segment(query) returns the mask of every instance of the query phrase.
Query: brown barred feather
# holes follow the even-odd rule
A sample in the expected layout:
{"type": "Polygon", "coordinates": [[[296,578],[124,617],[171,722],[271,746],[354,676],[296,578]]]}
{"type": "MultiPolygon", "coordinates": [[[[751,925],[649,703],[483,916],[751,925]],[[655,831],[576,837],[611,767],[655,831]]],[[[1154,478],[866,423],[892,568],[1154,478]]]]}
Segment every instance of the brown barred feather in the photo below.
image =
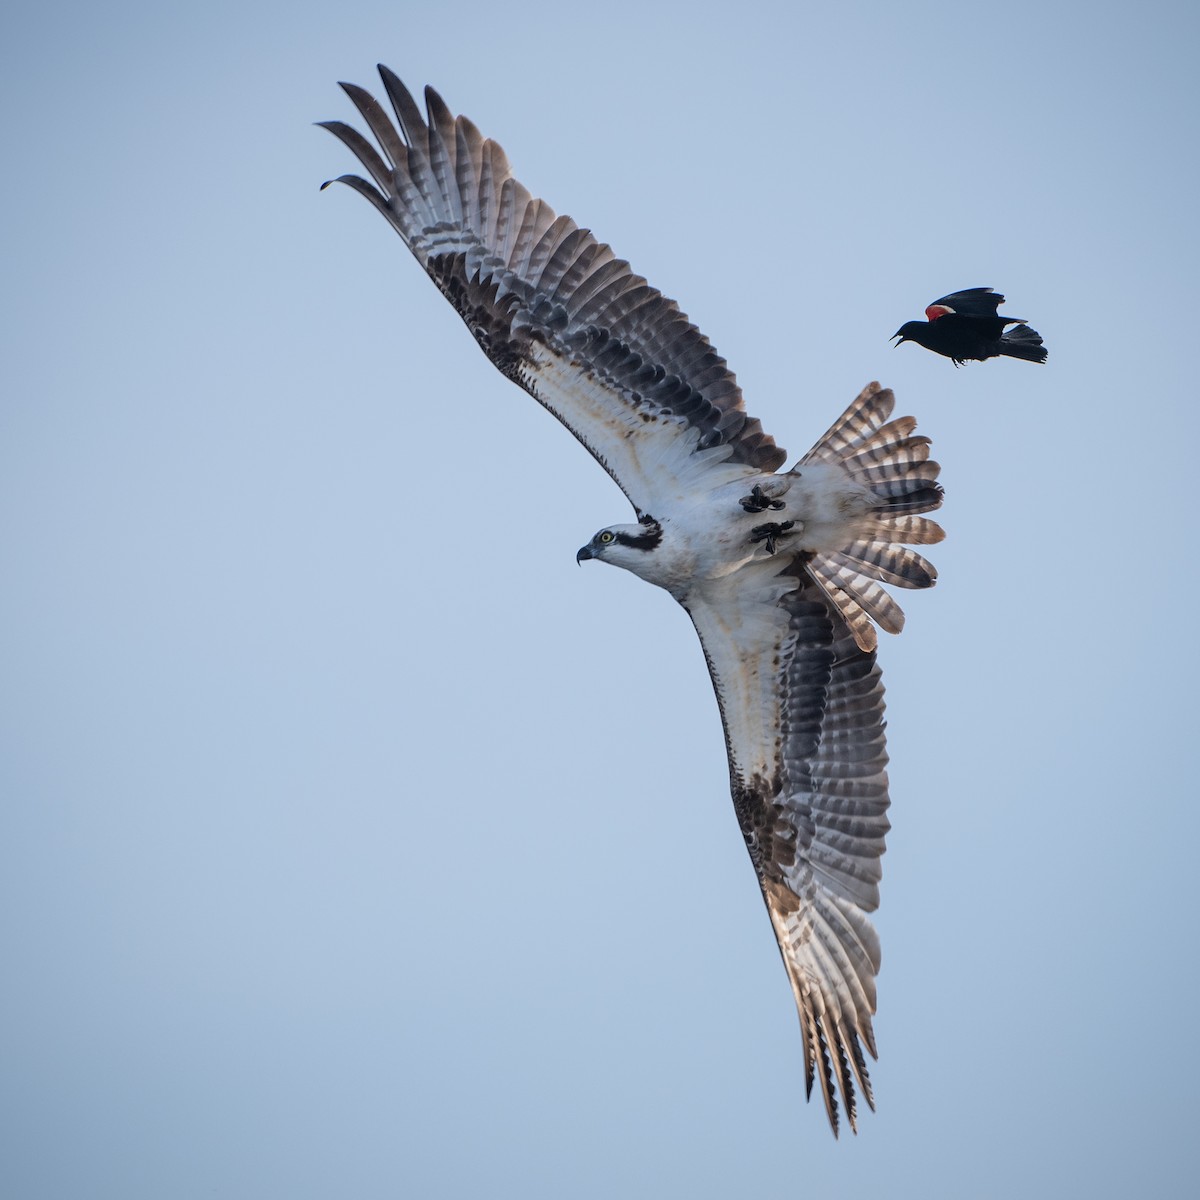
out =
{"type": "Polygon", "coordinates": [[[936,523],[917,515],[940,507],[943,492],[937,482],[941,466],[929,458],[929,439],[912,435],[917,423],[911,416],[888,421],[895,400],[891,391],[872,383],[862,392],[799,464],[817,461],[838,465],[853,481],[871,490],[879,502],[866,519],[864,533],[833,553],[817,553],[806,566],[847,621],[861,650],[874,649],[876,639],[872,623],[889,632],[898,633],[905,623],[902,608],[878,585],[882,582],[908,588],[926,588],[936,583],[936,569],[921,556],[902,543],[925,544],[942,540],[943,532],[936,523]]]}

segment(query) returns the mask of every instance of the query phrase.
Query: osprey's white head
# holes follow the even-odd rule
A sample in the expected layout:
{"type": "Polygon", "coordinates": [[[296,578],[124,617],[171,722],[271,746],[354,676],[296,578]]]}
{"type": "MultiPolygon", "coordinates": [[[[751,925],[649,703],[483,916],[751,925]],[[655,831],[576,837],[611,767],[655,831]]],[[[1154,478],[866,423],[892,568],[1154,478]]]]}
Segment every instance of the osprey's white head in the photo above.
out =
{"type": "Polygon", "coordinates": [[[658,521],[648,520],[642,523],[613,525],[600,530],[576,555],[578,564],[590,559],[600,560],[626,569],[645,577],[648,558],[662,543],[663,531],[658,521]]]}

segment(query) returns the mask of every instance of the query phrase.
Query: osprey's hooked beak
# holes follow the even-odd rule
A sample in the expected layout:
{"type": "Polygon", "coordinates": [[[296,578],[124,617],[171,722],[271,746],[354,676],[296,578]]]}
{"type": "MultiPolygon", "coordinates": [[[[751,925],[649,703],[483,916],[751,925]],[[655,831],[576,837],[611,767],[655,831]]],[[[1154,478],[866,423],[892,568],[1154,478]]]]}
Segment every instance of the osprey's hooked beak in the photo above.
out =
{"type": "Polygon", "coordinates": [[[582,565],[582,562],[593,558],[594,556],[589,546],[584,545],[577,553],[576,558],[577,564],[582,565]]]}

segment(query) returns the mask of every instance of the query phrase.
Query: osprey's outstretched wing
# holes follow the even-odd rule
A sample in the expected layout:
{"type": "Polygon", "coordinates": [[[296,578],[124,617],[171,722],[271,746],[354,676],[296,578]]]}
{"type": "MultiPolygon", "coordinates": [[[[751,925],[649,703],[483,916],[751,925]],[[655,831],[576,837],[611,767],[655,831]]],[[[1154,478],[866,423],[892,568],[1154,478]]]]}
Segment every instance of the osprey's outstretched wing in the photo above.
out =
{"type": "Polygon", "coordinates": [[[940,526],[920,514],[941,505],[937,463],[928,460],[928,439],[912,436],[912,418],[889,419],[894,399],[890,392],[871,384],[801,462],[835,466],[874,491],[880,503],[870,516],[875,531],[833,553],[794,554],[787,568],[765,559],[692,589],[684,603],[701,638],[724,724],[734,804],[794,992],[802,1028],[808,1093],[817,1078],[833,1130],[837,1133],[839,1090],[852,1130],[856,1124],[855,1084],[874,1107],[863,1049],[876,1056],[872,1025],[880,944],[867,914],[876,908],[889,805],[881,678],[875,659],[872,619],[898,629],[899,609],[876,580],[904,587],[929,587],[936,575],[928,562],[900,542],[933,543],[943,536],[940,526]]]}
{"type": "Polygon", "coordinates": [[[862,652],[820,588],[804,572],[781,577],[763,563],[757,593],[743,577],[735,596],[687,604],[705,650],[725,726],[734,806],[762,891],[799,1010],[809,1095],[816,1076],[835,1134],[838,1126],[836,1091],[841,1091],[851,1128],[856,1124],[855,1079],[869,1105],[874,1105],[862,1047],[876,1056],[872,1027],[880,954],[878,937],[866,914],[876,909],[889,801],[883,715],[883,691],[874,651],[862,652]],[[730,621],[729,604],[740,606],[741,620],[730,621]]]}
{"type": "Polygon", "coordinates": [[[705,485],[782,467],[786,455],[745,411],[740,389],[725,362],[684,314],[591,234],[531,195],[512,175],[504,152],[463,116],[454,118],[436,92],[427,87],[425,118],[400,80],[382,64],[379,69],[396,115],[398,128],[371,94],[353,84],[342,84],[379,144],[383,156],[356,130],[340,121],[322,122],[356,154],[373,183],[351,174],[339,178],[374,202],[456,309],[496,368],[527,390],[577,436],[616,481],[642,516],[696,489],[696,475],[704,475],[705,485]]]}

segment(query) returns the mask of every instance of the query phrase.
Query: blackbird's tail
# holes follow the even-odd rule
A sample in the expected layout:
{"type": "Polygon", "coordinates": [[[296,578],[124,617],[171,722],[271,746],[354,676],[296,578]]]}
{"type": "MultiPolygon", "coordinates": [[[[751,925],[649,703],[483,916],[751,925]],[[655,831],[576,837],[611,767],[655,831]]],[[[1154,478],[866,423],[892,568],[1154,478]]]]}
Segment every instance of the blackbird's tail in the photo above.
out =
{"type": "Polygon", "coordinates": [[[1000,354],[1037,363],[1044,363],[1047,359],[1048,352],[1040,335],[1026,324],[1020,324],[1004,333],[1000,341],[1000,354]]]}

